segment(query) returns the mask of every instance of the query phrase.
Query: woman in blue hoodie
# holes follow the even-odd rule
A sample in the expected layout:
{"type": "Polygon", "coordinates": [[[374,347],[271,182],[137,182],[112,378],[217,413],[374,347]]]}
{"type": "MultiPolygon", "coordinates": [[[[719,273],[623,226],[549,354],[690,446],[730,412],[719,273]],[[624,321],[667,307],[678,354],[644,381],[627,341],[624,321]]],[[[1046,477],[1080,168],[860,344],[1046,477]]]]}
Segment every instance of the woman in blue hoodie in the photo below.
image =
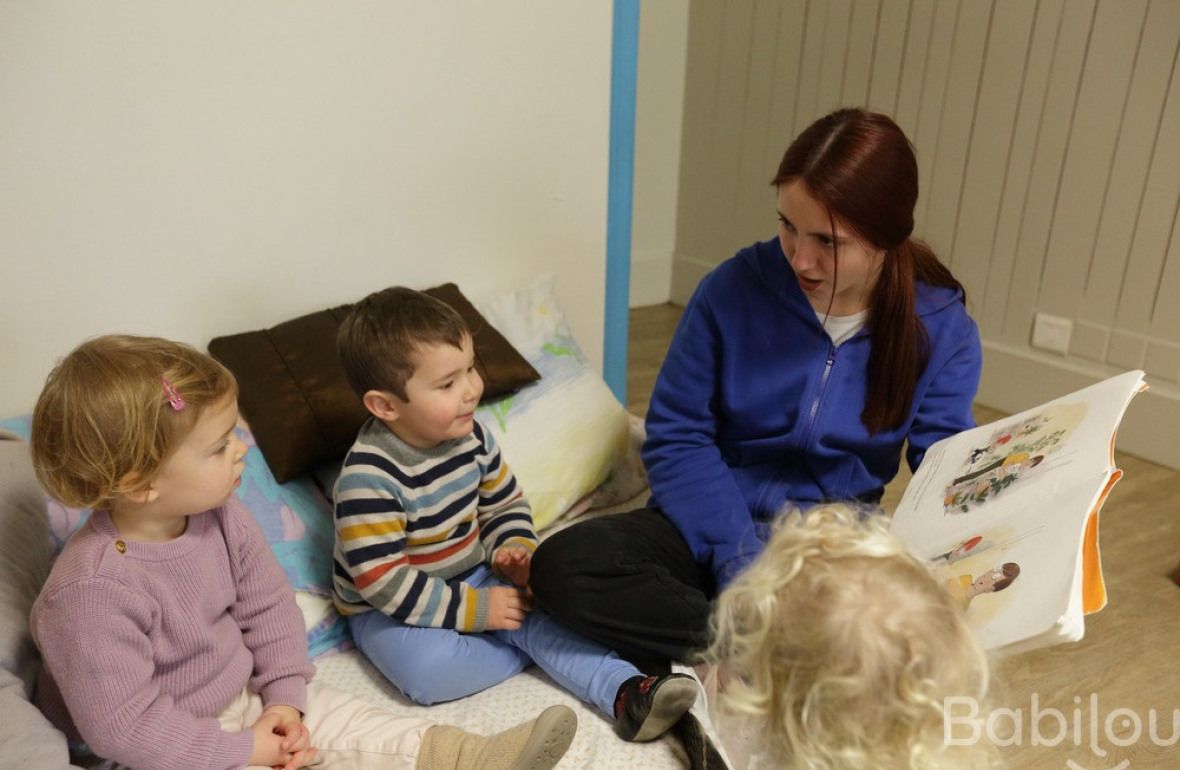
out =
{"type": "Polygon", "coordinates": [[[540,605],[572,628],[642,662],[687,658],[705,645],[711,599],[761,551],[771,519],[785,507],[841,500],[876,502],[897,471],[903,448],[910,468],[916,468],[931,443],[975,425],[970,407],[980,381],[981,351],[977,327],[966,311],[963,287],[925,244],[911,237],[918,186],[915,153],[901,129],[886,115],[844,108],[813,123],[788,147],[772,183],[777,191],[778,237],[743,249],[704,277],[685,309],[658,378],[650,405],[643,457],[653,492],[648,508],[578,524],[546,540],[533,558],[531,584],[540,605]]]}

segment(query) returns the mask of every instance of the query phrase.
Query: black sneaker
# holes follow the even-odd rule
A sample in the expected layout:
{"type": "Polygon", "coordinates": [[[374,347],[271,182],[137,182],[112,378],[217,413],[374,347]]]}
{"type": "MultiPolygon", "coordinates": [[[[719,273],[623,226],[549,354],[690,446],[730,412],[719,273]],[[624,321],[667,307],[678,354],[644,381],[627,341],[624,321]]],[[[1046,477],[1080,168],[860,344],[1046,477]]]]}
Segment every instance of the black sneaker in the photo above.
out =
{"type": "Polygon", "coordinates": [[[653,740],[669,729],[695,702],[699,689],[696,679],[684,674],[671,674],[663,676],[634,677],[622,685],[615,705],[616,719],[615,732],[626,741],[641,742],[653,740]]]}

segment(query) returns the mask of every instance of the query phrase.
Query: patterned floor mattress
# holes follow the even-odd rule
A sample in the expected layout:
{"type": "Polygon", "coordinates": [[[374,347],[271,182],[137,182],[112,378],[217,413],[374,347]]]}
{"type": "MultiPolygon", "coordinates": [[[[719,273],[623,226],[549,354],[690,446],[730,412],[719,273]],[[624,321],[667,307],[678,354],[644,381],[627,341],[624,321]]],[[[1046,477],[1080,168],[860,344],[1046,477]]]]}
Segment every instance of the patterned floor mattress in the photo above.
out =
{"type": "MultiPolygon", "coordinates": [[[[687,766],[685,756],[674,738],[667,737],[645,744],[625,743],[614,734],[611,723],[596,711],[562,690],[535,666],[488,690],[458,701],[426,707],[415,705],[396,691],[359,651],[354,650],[326,656],[316,660],[318,679],[399,713],[424,717],[483,734],[488,734],[504,730],[554,704],[564,704],[575,710],[579,721],[577,734],[571,747],[558,766],[559,770],[628,770],[673,768],[678,770],[687,766]]],[[[698,701],[697,709],[701,709],[703,698],[698,701]]]]}

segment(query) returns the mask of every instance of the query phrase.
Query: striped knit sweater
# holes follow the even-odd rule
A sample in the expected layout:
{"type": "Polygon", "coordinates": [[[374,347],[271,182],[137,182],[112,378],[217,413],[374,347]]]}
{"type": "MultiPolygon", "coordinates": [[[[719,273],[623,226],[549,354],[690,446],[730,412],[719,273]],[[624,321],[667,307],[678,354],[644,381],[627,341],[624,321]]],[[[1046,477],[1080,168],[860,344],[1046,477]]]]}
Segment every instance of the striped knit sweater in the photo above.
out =
{"type": "Polygon", "coordinates": [[[529,505],[490,433],[476,420],[472,433],[423,451],[403,442],[382,422],[372,417],[362,428],[346,458],[335,488],[334,598],[337,609],[346,616],[376,609],[407,625],[456,629],[465,632],[480,632],[487,627],[488,589],[475,589],[460,578],[481,563],[490,562],[496,550],[509,542],[534,550],[537,545],[529,505]]]}

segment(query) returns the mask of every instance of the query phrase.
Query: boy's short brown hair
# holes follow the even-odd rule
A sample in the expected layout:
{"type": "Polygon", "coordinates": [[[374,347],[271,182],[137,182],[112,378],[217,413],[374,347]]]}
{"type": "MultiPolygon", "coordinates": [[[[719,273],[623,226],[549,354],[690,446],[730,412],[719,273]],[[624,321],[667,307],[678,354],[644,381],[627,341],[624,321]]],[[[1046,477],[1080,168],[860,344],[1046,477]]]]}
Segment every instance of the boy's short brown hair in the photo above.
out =
{"type": "Polygon", "coordinates": [[[48,493],[68,506],[106,508],[118,498],[149,483],[175,446],[188,435],[205,408],[237,397],[236,379],[223,365],[188,345],[158,338],[111,334],[84,342],[61,360],[49,375],[34,409],[29,447],[38,479],[48,493]],[[169,382],[184,403],[179,411],[171,405],[163,380],[169,382]]]}
{"type": "Polygon", "coordinates": [[[407,402],[406,383],[412,377],[416,367],[415,355],[422,345],[446,344],[461,348],[470,331],[465,321],[451,306],[422,292],[403,287],[392,287],[368,295],[354,306],[341,324],[337,336],[337,343],[344,369],[350,384],[359,397],[371,390],[388,391],[407,402]]]}

